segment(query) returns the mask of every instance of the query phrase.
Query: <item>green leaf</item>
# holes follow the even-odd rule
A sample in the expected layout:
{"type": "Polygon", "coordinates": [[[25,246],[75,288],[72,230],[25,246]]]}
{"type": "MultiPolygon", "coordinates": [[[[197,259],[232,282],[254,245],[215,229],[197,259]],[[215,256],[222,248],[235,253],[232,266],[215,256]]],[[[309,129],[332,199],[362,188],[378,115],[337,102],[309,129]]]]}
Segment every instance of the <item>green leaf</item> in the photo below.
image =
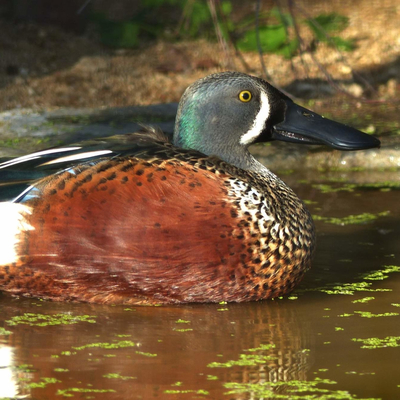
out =
{"type": "Polygon", "coordinates": [[[231,14],[232,10],[232,3],[229,1],[223,1],[221,4],[222,13],[227,16],[227,15],[231,14]]]}
{"type": "Polygon", "coordinates": [[[135,22],[116,22],[108,20],[99,21],[99,29],[101,40],[104,44],[111,47],[120,48],[127,48],[134,47],[138,46],[139,42],[139,37],[138,37],[140,28],[139,23],[135,22]]]}
{"type": "MultiPolygon", "coordinates": [[[[262,50],[269,53],[275,53],[284,55],[286,57],[291,57],[298,48],[298,43],[297,39],[289,40],[285,28],[282,24],[277,25],[272,25],[260,27],[259,32],[260,42],[262,50]]],[[[257,42],[257,33],[255,29],[247,32],[242,39],[238,42],[238,46],[241,50],[248,51],[255,51],[258,49],[257,42]]]]}
{"type": "Polygon", "coordinates": [[[335,13],[329,14],[322,14],[312,19],[312,18],[305,21],[310,28],[313,32],[317,40],[328,43],[329,46],[335,46],[339,49],[345,51],[351,51],[355,49],[355,44],[354,40],[348,40],[341,38],[337,36],[329,36],[329,32],[340,32],[348,26],[348,17],[343,16],[335,13]]]}
{"type": "Polygon", "coordinates": [[[198,36],[201,26],[212,21],[210,11],[206,2],[202,2],[194,1],[192,11],[190,17],[190,26],[188,30],[189,36],[194,37],[198,36]]]}
{"type": "MultiPolygon", "coordinates": [[[[277,51],[281,47],[286,43],[286,32],[283,25],[271,25],[269,26],[260,27],[258,32],[261,46],[264,51],[271,52],[277,51]]],[[[257,49],[257,31],[254,29],[249,31],[244,35],[243,39],[238,42],[239,47],[243,50],[253,51],[257,49]]]]}
{"type": "Polygon", "coordinates": [[[319,25],[318,29],[322,29],[326,32],[339,32],[343,30],[347,27],[349,22],[349,18],[345,16],[335,13],[330,13],[328,14],[321,14],[314,18],[307,19],[307,21],[310,25],[314,26],[313,21],[315,21],[317,26],[319,25]]]}
{"type": "Polygon", "coordinates": [[[336,36],[331,38],[338,49],[339,49],[343,51],[350,51],[354,50],[356,46],[354,40],[347,40],[336,36]]]}
{"type": "Polygon", "coordinates": [[[273,7],[270,14],[271,16],[276,18],[280,23],[288,27],[291,26],[293,26],[293,19],[291,15],[287,13],[280,12],[278,8],[277,7],[273,7]]]}

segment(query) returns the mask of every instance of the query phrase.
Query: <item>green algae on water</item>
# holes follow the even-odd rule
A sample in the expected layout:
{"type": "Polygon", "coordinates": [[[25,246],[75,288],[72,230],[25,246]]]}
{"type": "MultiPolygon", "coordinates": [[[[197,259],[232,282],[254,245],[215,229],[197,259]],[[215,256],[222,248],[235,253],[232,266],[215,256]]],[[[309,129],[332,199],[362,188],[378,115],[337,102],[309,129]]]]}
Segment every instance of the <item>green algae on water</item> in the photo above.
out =
{"type": "Polygon", "coordinates": [[[371,288],[373,282],[365,282],[368,281],[372,281],[383,280],[389,277],[389,274],[396,272],[400,272],[400,266],[390,265],[388,266],[384,266],[382,269],[363,274],[358,275],[358,278],[364,280],[360,282],[346,283],[335,283],[329,284],[324,287],[316,288],[305,289],[305,291],[317,291],[329,294],[354,295],[357,292],[388,292],[392,289],[382,288],[371,288]]]}
{"type": "Polygon", "coordinates": [[[146,352],[136,351],[134,352],[137,354],[142,355],[148,357],[157,357],[157,354],[153,353],[146,352]]]}
{"type": "Polygon", "coordinates": [[[198,390],[179,390],[173,389],[175,390],[164,390],[164,393],[167,394],[186,394],[190,393],[200,395],[209,395],[209,392],[205,390],[200,389],[198,390]]]}
{"type": "Polygon", "coordinates": [[[309,290],[322,292],[328,294],[352,295],[356,292],[382,292],[391,291],[391,289],[386,289],[380,288],[374,289],[370,287],[373,283],[365,282],[356,282],[352,283],[348,283],[328,285],[327,287],[318,288],[309,290]]]}
{"type": "Polygon", "coordinates": [[[352,301],[352,303],[366,303],[370,301],[375,299],[375,297],[366,297],[352,301]]]}
{"type": "Polygon", "coordinates": [[[387,211],[384,211],[376,214],[368,213],[364,213],[356,215],[351,215],[344,217],[340,218],[334,217],[328,217],[316,215],[313,215],[313,219],[317,221],[323,221],[323,222],[342,226],[360,224],[364,224],[375,220],[382,216],[386,216],[391,212],[387,211]]]}
{"type": "Polygon", "coordinates": [[[28,387],[32,389],[40,388],[44,388],[49,384],[60,383],[61,381],[55,378],[42,377],[41,379],[40,377],[40,382],[34,382],[27,384],[28,387]]]}
{"type": "Polygon", "coordinates": [[[361,339],[363,338],[353,338],[352,341],[356,342],[360,342],[364,344],[360,347],[363,349],[374,349],[392,347],[400,347],[400,336],[389,336],[382,339],[376,338],[375,337],[371,338],[361,339]]]}
{"type": "Polygon", "coordinates": [[[286,399],[307,400],[311,399],[326,400],[330,399],[341,400],[380,400],[375,398],[362,399],[355,396],[344,390],[335,390],[319,387],[321,385],[336,385],[337,382],[327,379],[322,379],[317,377],[311,381],[299,381],[299,380],[271,382],[247,383],[229,382],[224,384],[225,389],[230,389],[225,395],[240,394],[248,394],[255,398],[282,399],[286,399]]]}
{"type": "Polygon", "coordinates": [[[123,376],[117,373],[111,373],[103,375],[104,378],[111,379],[129,380],[133,379],[137,379],[136,377],[130,376],[123,376]]]}
{"type": "MultiPolygon", "coordinates": [[[[374,190],[378,189],[388,191],[392,189],[400,189],[400,182],[396,181],[381,181],[383,182],[363,183],[355,184],[351,183],[347,183],[343,184],[339,187],[335,187],[329,184],[313,184],[312,187],[319,190],[321,193],[326,194],[338,192],[353,192],[356,190],[374,190]]],[[[337,182],[337,180],[330,179],[332,181],[337,182]]]]}
{"type": "Polygon", "coordinates": [[[22,371],[26,373],[34,372],[36,370],[34,369],[32,364],[22,364],[15,367],[18,371],[22,371]]]}
{"type": "Polygon", "coordinates": [[[136,343],[126,340],[125,341],[121,341],[114,343],[102,342],[92,343],[78,347],[72,347],[72,349],[77,350],[81,350],[89,348],[93,348],[112,349],[116,349],[130,347],[137,347],[136,343]]]}
{"type": "MultiPolygon", "coordinates": [[[[259,354],[239,354],[239,360],[230,360],[226,362],[213,362],[207,365],[207,367],[212,368],[230,368],[236,366],[256,366],[260,364],[263,364],[269,361],[277,359],[277,357],[275,356],[259,354]]],[[[275,344],[271,344],[263,345],[263,344],[258,347],[245,350],[248,352],[253,353],[258,352],[269,351],[275,348],[275,344]]]]}
{"type": "Polygon", "coordinates": [[[96,323],[95,316],[84,315],[58,314],[43,314],[29,313],[25,313],[20,316],[14,316],[9,320],[4,321],[9,325],[13,326],[21,324],[32,326],[36,326],[41,327],[59,325],[69,325],[79,323],[79,322],[96,323]]]}
{"type": "MultiPolygon", "coordinates": [[[[168,389],[163,391],[166,394],[186,394],[190,393],[200,395],[209,395],[209,392],[205,390],[200,389],[196,390],[192,389],[168,389]]],[[[170,385],[174,387],[179,387],[183,386],[183,382],[179,381],[178,381],[170,385]]]]}
{"type": "Polygon", "coordinates": [[[390,312],[377,314],[374,314],[370,312],[366,311],[354,311],[354,313],[359,314],[361,317],[366,318],[374,318],[381,317],[396,316],[400,315],[399,313],[390,312]]]}
{"type": "Polygon", "coordinates": [[[397,266],[391,265],[389,266],[384,266],[384,268],[380,270],[374,271],[370,273],[366,274],[363,274],[362,277],[365,280],[383,280],[387,278],[390,273],[396,272],[400,272],[400,266],[397,266]]]}
{"type": "Polygon", "coordinates": [[[174,328],[172,329],[176,332],[189,332],[193,331],[193,328],[183,328],[177,329],[179,328],[174,328]]]}
{"type": "Polygon", "coordinates": [[[56,394],[61,396],[68,397],[72,397],[75,395],[72,393],[96,393],[100,394],[107,393],[116,393],[116,391],[112,389],[103,389],[73,388],[70,388],[66,389],[59,389],[56,394]]]}

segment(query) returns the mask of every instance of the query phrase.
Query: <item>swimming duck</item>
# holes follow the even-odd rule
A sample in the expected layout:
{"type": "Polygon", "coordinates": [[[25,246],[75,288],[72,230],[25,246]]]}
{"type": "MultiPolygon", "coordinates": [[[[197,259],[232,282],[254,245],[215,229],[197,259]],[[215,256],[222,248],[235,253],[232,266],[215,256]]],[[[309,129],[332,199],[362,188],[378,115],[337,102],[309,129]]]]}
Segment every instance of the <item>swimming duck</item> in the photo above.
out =
{"type": "Polygon", "coordinates": [[[311,216],[302,202],[287,185],[251,155],[247,148],[253,143],[277,140],[309,144],[322,143],[337,149],[350,150],[365,149],[380,146],[377,139],[352,128],[327,119],[300,106],[262,79],[237,72],[224,72],[205,77],[188,87],[179,104],[172,144],[163,133],[153,129],[124,136],[122,143],[114,139],[85,147],[81,145],[43,151],[0,164],[0,172],[11,172],[25,165],[32,171],[43,171],[44,177],[32,183],[12,201],[0,202],[0,289],[17,295],[36,296],[49,299],[109,303],[139,304],[230,301],[239,302],[272,298],[290,292],[309,269],[315,245],[314,225],[311,216]],[[105,143],[113,146],[108,149],[104,148],[105,143]]]}

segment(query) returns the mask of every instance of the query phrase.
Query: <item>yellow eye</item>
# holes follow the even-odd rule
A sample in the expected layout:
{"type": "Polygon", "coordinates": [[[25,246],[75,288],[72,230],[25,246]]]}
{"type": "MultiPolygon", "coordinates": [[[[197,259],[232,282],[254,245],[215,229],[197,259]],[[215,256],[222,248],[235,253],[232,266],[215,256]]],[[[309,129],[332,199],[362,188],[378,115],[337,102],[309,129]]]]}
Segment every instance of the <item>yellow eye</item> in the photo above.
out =
{"type": "Polygon", "coordinates": [[[248,102],[252,99],[252,95],[250,91],[246,90],[239,92],[239,100],[243,102],[248,102]]]}

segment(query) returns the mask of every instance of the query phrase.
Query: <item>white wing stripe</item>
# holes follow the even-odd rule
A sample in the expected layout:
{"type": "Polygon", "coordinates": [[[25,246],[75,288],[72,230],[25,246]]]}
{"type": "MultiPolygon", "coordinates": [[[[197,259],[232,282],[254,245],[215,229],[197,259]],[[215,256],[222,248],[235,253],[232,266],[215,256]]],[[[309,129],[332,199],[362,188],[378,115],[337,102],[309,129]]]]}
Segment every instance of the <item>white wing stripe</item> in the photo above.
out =
{"type": "Polygon", "coordinates": [[[64,148],[50,149],[37,152],[27,155],[23,156],[4,162],[0,164],[0,169],[4,168],[31,160],[36,159],[43,155],[46,155],[54,153],[73,151],[76,150],[81,149],[81,147],[70,147],[68,148],[64,148]]]}

